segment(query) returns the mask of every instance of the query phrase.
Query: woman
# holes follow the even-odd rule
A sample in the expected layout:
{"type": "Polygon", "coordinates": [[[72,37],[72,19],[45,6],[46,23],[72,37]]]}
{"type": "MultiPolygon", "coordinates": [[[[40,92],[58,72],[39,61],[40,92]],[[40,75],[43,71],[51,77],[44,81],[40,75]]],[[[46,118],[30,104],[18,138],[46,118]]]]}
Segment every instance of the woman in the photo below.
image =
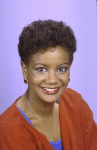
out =
{"type": "Polygon", "coordinates": [[[0,142],[1,146],[0,149],[3,150],[54,150],[52,149],[59,150],[97,150],[97,128],[96,124],[93,119],[93,115],[87,103],[83,100],[81,95],[75,91],[67,87],[70,80],[70,68],[72,64],[73,60],[73,55],[76,50],[76,40],[74,34],[72,30],[69,26],[66,26],[63,22],[59,22],[51,20],[44,20],[46,21],[38,20],[40,21],[35,21],[23,29],[23,30],[19,38],[18,50],[21,58],[21,65],[25,84],[28,84],[28,88],[24,95],[20,97],[1,115],[0,120],[1,120],[0,127],[0,133],[1,137],[0,142]]]}

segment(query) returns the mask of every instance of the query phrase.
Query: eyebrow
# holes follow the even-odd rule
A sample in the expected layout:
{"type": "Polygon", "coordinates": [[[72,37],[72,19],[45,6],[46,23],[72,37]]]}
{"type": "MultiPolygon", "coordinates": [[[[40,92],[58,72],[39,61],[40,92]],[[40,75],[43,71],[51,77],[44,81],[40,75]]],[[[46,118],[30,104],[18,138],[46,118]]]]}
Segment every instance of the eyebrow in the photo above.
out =
{"type": "MultiPolygon", "coordinates": [[[[48,66],[48,65],[41,63],[37,63],[33,66],[42,65],[46,67],[48,66]]],[[[68,64],[69,66],[69,63],[64,63],[57,66],[63,66],[61,65],[68,64]]]]}

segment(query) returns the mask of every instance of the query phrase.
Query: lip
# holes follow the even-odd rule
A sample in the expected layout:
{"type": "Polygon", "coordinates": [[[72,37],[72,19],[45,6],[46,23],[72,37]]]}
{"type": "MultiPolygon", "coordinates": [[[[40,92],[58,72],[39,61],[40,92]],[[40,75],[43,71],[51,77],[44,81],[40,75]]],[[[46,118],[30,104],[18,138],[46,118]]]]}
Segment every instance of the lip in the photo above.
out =
{"type": "Polygon", "coordinates": [[[53,95],[58,93],[60,89],[60,87],[49,88],[47,87],[41,87],[42,91],[47,94],[49,95],[53,95]],[[56,90],[52,91],[48,91],[43,88],[53,89],[58,88],[56,90]]]}
{"type": "Polygon", "coordinates": [[[60,88],[58,87],[42,87],[40,88],[46,88],[51,89],[60,88]]]}

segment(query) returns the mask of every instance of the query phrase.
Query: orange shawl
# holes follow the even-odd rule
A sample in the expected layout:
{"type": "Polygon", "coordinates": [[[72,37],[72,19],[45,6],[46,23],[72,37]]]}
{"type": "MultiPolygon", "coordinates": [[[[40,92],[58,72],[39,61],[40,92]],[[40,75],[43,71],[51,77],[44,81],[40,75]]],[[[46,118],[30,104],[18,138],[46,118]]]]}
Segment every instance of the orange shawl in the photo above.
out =
{"type": "MultiPolygon", "coordinates": [[[[60,119],[61,131],[62,141],[64,149],[65,150],[97,150],[97,126],[94,120],[93,121],[93,116],[92,112],[87,103],[83,100],[81,95],[75,91],[69,88],[67,88],[64,93],[63,93],[59,99],[60,119]]],[[[53,148],[48,141],[45,136],[38,131],[32,126],[29,124],[18,110],[16,106],[16,102],[19,98],[0,116],[0,150],[49,150],[53,150],[53,148]]]]}

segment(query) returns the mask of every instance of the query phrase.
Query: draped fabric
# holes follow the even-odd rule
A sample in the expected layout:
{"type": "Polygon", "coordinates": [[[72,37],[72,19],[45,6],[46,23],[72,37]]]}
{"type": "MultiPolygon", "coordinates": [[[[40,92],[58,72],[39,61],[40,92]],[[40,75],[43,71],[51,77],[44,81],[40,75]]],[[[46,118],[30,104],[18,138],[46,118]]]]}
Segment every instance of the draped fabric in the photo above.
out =
{"type": "MultiPolygon", "coordinates": [[[[67,88],[64,93],[63,93],[59,99],[60,120],[61,132],[62,141],[63,147],[64,150],[97,150],[97,126],[94,120],[93,119],[93,114],[87,103],[83,100],[81,95],[75,91],[69,88],[67,88]]],[[[53,150],[53,148],[48,141],[45,136],[38,131],[30,124],[29,124],[19,111],[17,107],[16,106],[16,102],[19,98],[0,116],[0,150],[32,150],[30,149],[37,150],[53,150]]]]}

